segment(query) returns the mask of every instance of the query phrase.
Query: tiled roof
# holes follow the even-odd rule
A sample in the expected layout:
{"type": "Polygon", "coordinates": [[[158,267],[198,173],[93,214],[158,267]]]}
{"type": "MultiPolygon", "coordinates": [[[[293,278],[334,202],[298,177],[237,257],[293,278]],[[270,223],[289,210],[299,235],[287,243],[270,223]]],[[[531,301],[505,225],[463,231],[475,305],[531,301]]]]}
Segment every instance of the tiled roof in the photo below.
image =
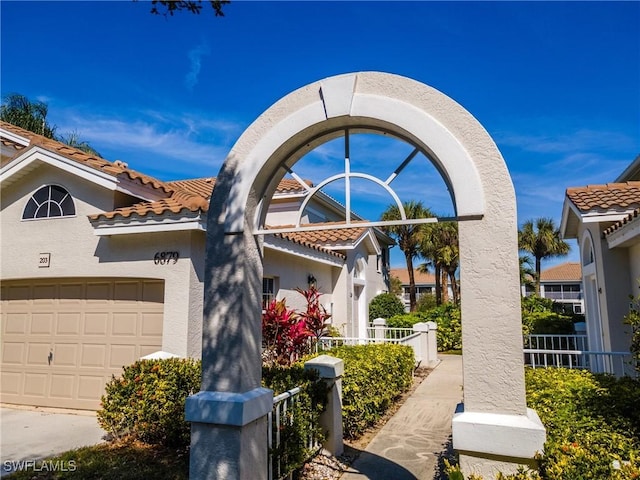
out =
{"type": "MultiPolygon", "coordinates": [[[[207,178],[203,178],[182,180],[166,182],[168,185],[199,195],[209,200],[216,182],[216,177],[209,177],[207,178]]],[[[306,190],[301,186],[299,182],[293,179],[282,179],[279,183],[276,189],[276,193],[283,194],[299,192],[302,193],[306,190]]],[[[307,180],[305,181],[309,186],[313,186],[311,182],[307,180]]]]}
{"type": "Polygon", "coordinates": [[[322,252],[342,259],[346,259],[346,255],[329,249],[322,245],[315,242],[310,241],[305,237],[304,232],[298,232],[294,233],[277,233],[273,234],[274,237],[281,238],[288,241],[322,252]]]}
{"type": "MultiPolygon", "coordinates": [[[[281,234],[294,241],[302,241],[314,244],[320,244],[336,246],[340,246],[357,241],[368,229],[364,227],[354,227],[350,228],[330,229],[325,230],[296,232],[281,234]]],[[[321,224],[327,227],[340,224],[340,222],[328,222],[321,224]]],[[[278,226],[278,228],[285,228],[285,226],[278,226]]]]}
{"type": "Polygon", "coordinates": [[[571,201],[581,212],[598,211],[606,211],[620,209],[636,208],[640,207],[640,181],[632,181],[623,183],[611,183],[604,185],[591,185],[584,187],[567,188],[566,195],[571,201]]]}
{"type": "MultiPolygon", "coordinates": [[[[279,183],[276,192],[281,194],[288,193],[302,193],[306,191],[306,190],[297,180],[293,179],[283,179],[279,183]]],[[[308,180],[304,180],[309,187],[313,187],[313,183],[308,180]]]]}
{"type": "Polygon", "coordinates": [[[640,216],[640,208],[636,208],[635,210],[622,220],[616,223],[610,227],[603,231],[605,236],[609,235],[618,230],[622,228],[626,225],[631,222],[635,219],[640,216]]]}
{"type": "Polygon", "coordinates": [[[208,200],[211,196],[214,187],[216,182],[216,177],[209,177],[207,178],[203,178],[182,180],[166,182],[167,184],[173,187],[202,197],[208,200]]]}
{"type": "MultiPolygon", "coordinates": [[[[414,269],[414,278],[416,285],[428,284],[429,285],[435,285],[435,278],[434,274],[430,273],[423,273],[419,271],[414,269]]],[[[409,273],[407,268],[392,268],[390,271],[390,275],[399,279],[403,285],[409,285],[409,273]]]]}
{"type": "Polygon", "coordinates": [[[566,281],[568,280],[573,281],[582,281],[582,276],[580,263],[576,262],[566,262],[550,268],[546,269],[541,272],[541,282],[566,281]]]}

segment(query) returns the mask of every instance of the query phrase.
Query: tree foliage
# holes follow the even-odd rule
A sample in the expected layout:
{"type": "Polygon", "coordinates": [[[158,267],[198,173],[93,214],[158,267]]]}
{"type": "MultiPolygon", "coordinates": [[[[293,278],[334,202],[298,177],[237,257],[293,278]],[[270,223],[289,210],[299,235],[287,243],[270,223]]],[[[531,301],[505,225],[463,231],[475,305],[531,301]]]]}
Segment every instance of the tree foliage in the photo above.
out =
{"type": "Polygon", "coordinates": [[[381,318],[388,319],[396,315],[404,314],[404,303],[395,294],[389,293],[382,293],[372,299],[369,305],[369,320],[371,321],[377,318],[381,318]]]}
{"type": "Polygon", "coordinates": [[[47,121],[48,106],[45,102],[37,101],[32,101],[25,96],[17,93],[12,93],[5,96],[0,107],[0,120],[7,122],[29,131],[63,143],[93,156],[101,157],[100,153],[91,146],[88,142],[81,139],[77,131],[70,132],[66,135],[58,136],[55,133],[58,128],[47,121]]]}
{"type": "MultiPolygon", "coordinates": [[[[409,296],[410,310],[414,311],[416,307],[416,292],[413,262],[415,258],[419,255],[419,250],[422,237],[423,225],[417,224],[412,225],[397,225],[384,227],[383,230],[393,238],[397,243],[404,255],[409,276],[409,296]]],[[[435,215],[420,202],[415,201],[403,202],[403,206],[407,219],[416,219],[432,217],[435,215]]],[[[398,221],[402,219],[401,213],[397,205],[391,205],[382,213],[381,221],[398,221]]]]}
{"type": "Polygon", "coordinates": [[[560,238],[560,231],[555,225],[553,219],[544,217],[533,220],[529,220],[524,223],[518,234],[518,241],[520,250],[530,253],[534,257],[535,263],[535,283],[536,295],[540,295],[540,285],[541,263],[542,260],[568,254],[570,249],[568,244],[560,238]]]}
{"type": "Polygon", "coordinates": [[[0,110],[0,120],[7,122],[24,129],[51,139],[55,139],[55,125],[51,125],[46,118],[48,113],[48,105],[41,101],[31,101],[26,96],[16,93],[11,93],[4,96],[0,110]]]}
{"type": "Polygon", "coordinates": [[[438,305],[448,302],[448,283],[452,285],[453,303],[459,303],[459,293],[456,275],[459,265],[459,253],[458,230],[456,222],[438,222],[424,226],[419,250],[420,256],[428,261],[420,267],[421,271],[427,272],[430,266],[434,267],[436,284],[436,301],[438,305]]]}
{"type": "MultiPolygon", "coordinates": [[[[203,8],[203,4],[202,0],[152,0],[150,13],[157,15],[172,16],[177,12],[184,11],[194,14],[200,14],[203,8]]],[[[224,16],[223,6],[229,4],[230,0],[210,0],[209,2],[216,16],[224,16]]]]}

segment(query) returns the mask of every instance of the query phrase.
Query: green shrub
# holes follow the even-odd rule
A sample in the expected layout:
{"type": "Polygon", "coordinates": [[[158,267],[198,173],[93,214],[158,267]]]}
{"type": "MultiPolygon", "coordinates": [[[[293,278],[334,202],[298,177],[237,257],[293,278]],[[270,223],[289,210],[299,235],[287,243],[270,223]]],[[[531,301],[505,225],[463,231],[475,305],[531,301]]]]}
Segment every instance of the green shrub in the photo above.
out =
{"type": "Polygon", "coordinates": [[[437,297],[433,294],[421,294],[418,299],[416,305],[416,312],[427,312],[436,307],[437,307],[437,297]]]}
{"type": "Polygon", "coordinates": [[[575,479],[594,480],[638,478],[640,474],[639,451],[640,431],[639,414],[633,405],[640,396],[640,382],[628,378],[619,380],[610,376],[593,374],[586,371],[559,369],[528,369],[526,373],[527,397],[529,406],[537,411],[547,430],[547,441],[544,448],[544,456],[540,458],[540,473],[543,478],[562,480],[571,480],[575,479]],[[622,467],[619,471],[613,467],[614,460],[621,462],[622,467]],[[627,465],[622,461],[631,461],[627,465]]]}
{"type": "Polygon", "coordinates": [[[571,317],[548,311],[536,312],[526,313],[522,315],[523,335],[534,334],[570,334],[574,333],[573,321],[571,317]]]}
{"type": "Polygon", "coordinates": [[[404,313],[406,314],[396,315],[388,319],[387,320],[387,327],[394,328],[411,328],[417,323],[425,321],[422,314],[418,313],[404,313]]]}
{"type": "Polygon", "coordinates": [[[173,358],[160,360],[140,360],[129,366],[124,367],[122,377],[117,378],[113,377],[107,384],[101,400],[101,408],[97,413],[98,422],[103,429],[117,438],[127,435],[131,435],[147,443],[171,446],[185,446],[189,444],[190,430],[188,423],[184,421],[185,400],[190,395],[199,391],[201,379],[201,366],[199,361],[173,358]]]}
{"type": "MultiPolygon", "coordinates": [[[[547,369],[526,369],[525,374],[528,405],[538,413],[547,431],[547,440],[544,446],[544,454],[538,457],[538,472],[521,472],[514,476],[503,476],[497,478],[520,480],[534,479],[557,480],[626,480],[640,478],[640,413],[635,405],[640,397],[640,381],[629,378],[618,379],[612,376],[592,373],[587,371],[551,368],[547,369]],[[619,468],[614,467],[614,462],[619,463],[619,468]]],[[[448,466],[447,471],[451,480],[460,480],[464,478],[456,466],[448,466]]]]}
{"type": "Polygon", "coordinates": [[[460,307],[452,303],[448,303],[436,307],[426,312],[416,312],[394,316],[387,320],[388,327],[403,328],[410,328],[417,323],[431,321],[436,323],[438,327],[437,332],[437,343],[438,351],[460,350],[462,347],[462,331],[460,307]]]}
{"type": "Polygon", "coordinates": [[[342,385],[343,401],[343,424],[345,438],[357,438],[378,421],[397,397],[410,388],[415,361],[412,347],[390,344],[372,344],[366,345],[336,347],[324,353],[343,359],[345,364],[345,368],[342,385]]]}
{"type": "Polygon", "coordinates": [[[460,306],[449,303],[437,307],[423,314],[424,321],[433,321],[438,324],[437,337],[438,351],[458,350],[462,349],[462,334],[461,315],[460,306]]]}
{"type": "Polygon", "coordinates": [[[523,331],[523,335],[536,334],[570,334],[574,333],[574,323],[577,321],[584,321],[584,317],[567,311],[565,306],[553,300],[532,295],[523,298],[521,303],[523,331]]]}
{"type": "Polygon", "coordinates": [[[395,315],[403,314],[405,310],[404,303],[395,295],[391,293],[382,293],[372,299],[369,305],[369,320],[372,321],[377,318],[383,318],[388,319],[395,315]]]}

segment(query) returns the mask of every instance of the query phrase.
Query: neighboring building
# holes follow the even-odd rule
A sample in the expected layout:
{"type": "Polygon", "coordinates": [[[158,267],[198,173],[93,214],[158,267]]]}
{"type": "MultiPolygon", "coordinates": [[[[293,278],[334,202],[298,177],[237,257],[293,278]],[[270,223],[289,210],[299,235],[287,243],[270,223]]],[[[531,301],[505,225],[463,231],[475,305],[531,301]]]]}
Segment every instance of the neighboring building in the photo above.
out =
{"type": "MultiPolygon", "coordinates": [[[[566,262],[546,269],[541,272],[541,289],[540,296],[544,298],[548,298],[564,305],[570,310],[577,314],[584,314],[584,301],[582,285],[582,276],[579,262],[566,262]]],[[[525,292],[526,296],[532,295],[534,291],[534,287],[526,287],[525,292]]]]}
{"type": "MultiPolygon", "coordinates": [[[[0,175],[1,199],[0,219],[1,233],[1,402],[86,409],[96,409],[106,381],[142,356],[160,351],[180,356],[200,357],[201,345],[207,212],[215,178],[164,182],[133,170],[120,161],[110,162],[0,121],[1,154],[0,175]]],[[[303,297],[294,290],[315,283],[323,294],[321,301],[332,314],[332,325],[350,337],[366,334],[368,301],[387,289],[389,236],[371,228],[332,229],[334,223],[344,219],[344,207],[321,192],[312,197],[302,222],[324,223],[329,230],[264,235],[263,302],[286,297],[289,307],[304,308],[303,297]]],[[[309,191],[293,179],[281,180],[266,215],[267,228],[295,223],[296,213],[309,191]]]]}
{"type": "MultiPolygon", "coordinates": [[[[414,269],[414,279],[416,287],[416,301],[418,301],[422,295],[435,295],[435,275],[432,273],[424,273],[414,269]]],[[[399,279],[402,285],[402,294],[401,298],[405,305],[405,310],[409,311],[410,306],[409,299],[409,271],[405,268],[392,268],[390,271],[390,275],[399,279]]],[[[454,298],[450,284],[448,290],[449,299],[454,298]]]]}
{"type": "Polygon", "coordinates": [[[590,351],[628,351],[630,346],[630,328],[623,324],[623,317],[629,312],[629,295],[638,295],[640,291],[638,283],[640,275],[640,169],[640,155],[613,183],[570,188],[566,191],[561,224],[561,233],[564,238],[576,238],[579,245],[585,298],[586,320],[590,351]]]}

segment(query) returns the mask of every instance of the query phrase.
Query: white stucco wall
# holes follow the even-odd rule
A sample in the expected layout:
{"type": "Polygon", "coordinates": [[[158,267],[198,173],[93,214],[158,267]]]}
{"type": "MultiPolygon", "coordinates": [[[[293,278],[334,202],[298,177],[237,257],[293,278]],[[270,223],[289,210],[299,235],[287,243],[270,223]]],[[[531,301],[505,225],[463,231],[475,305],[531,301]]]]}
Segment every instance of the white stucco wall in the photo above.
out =
{"type": "Polygon", "coordinates": [[[106,237],[95,236],[87,215],[112,210],[114,193],[51,166],[41,166],[27,176],[1,189],[2,210],[0,214],[1,236],[0,254],[1,258],[0,278],[4,280],[34,278],[86,277],[148,278],[161,279],[165,282],[163,338],[163,350],[182,356],[199,355],[201,348],[200,326],[202,315],[202,282],[204,233],[198,233],[202,238],[194,243],[191,232],[175,232],[106,237]],[[57,183],[67,189],[75,201],[76,215],[72,217],[22,221],[23,208],[32,195],[40,186],[57,183]],[[176,264],[158,265],[154,264],[154,254],[160,251],[178,251],[181,257],[176,264]],[[50,268],[38,268],[39,253],[51,253],[50,268]],[[198,246],[198,267],[194,267],[192,255],[194,246],[198,246]]]}
{"type": "Polygon", "coordinates": [[[640,294],[640,242],[635,245],[631,246],[628,251],[630,268],[630,282],[629,290],[634,297],[640,294]]]}
{"type": "MultiPolygon", "coordinates": [[[[628,326],[624,325],[622,319],[628,311],[629,297],[631,293],[632,277],[631,264],[629,250],[624,248],[616,248],[610,249],[607,242],[602,233],[610,224],[586,223],[579,226],[578,238],[583,238],[585,230],[590,232],[594,250],[597,285],[597,300],[602,328],[602,348],[606,351],[628,351],[630,343],[630,330],[628,326]]],[[[590,301],[585,297],[586,310],[586,319],[588,324],[593,321],[594,313],[589,311],[590,301]]],[[[585,287],[585,296],[593,294],[589,289],[585,287]]],[[[594,343],[590,335],[590,344],[594,343]]]]}
{"type": "Polygon", "coordinates": [[[278,299],[286,298],[286,304],[290,309],[301,310],[306,309],[306,300],[294,289],[299,288],[304,290],[308,288],[307,278],[310,273],[317,279],[317,288],[322,293],[321,302],[328,310],[333,300],[333,292],[334,288],[333,271],[336,267],[316,262],[303,258],[290,255],[265,247],[263,270],[263,277],[277,277],[279,287],[276,293],[278,299]]]}

